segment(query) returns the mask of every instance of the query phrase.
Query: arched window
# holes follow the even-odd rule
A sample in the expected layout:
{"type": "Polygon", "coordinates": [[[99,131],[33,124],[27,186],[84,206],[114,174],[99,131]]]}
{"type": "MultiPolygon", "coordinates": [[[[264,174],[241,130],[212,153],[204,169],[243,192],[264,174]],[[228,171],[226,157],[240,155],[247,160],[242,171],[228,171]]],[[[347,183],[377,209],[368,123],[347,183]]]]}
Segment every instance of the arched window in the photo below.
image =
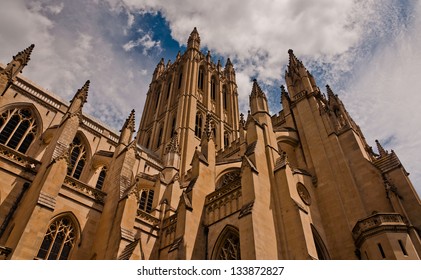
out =
{"type": "Polygon", "coordinates": [[[1,114],[0,119],[0,143],[5,145],[22,153],[26,153],[30,145],[35,138],[37,130],[37,124],[35,119],[31,110],[27,108],[16,108],[5,111],[1,114]]]}
{"type": "Polygon", "coordinates": [[[83,145],[81,140],[79,136],[77,135],[70,146],[70,163],[69,163],[67,175],[71,176],[76,179],[79,179],[86,161],[87,159],[87,152],[85,146],[83,145]]]}
{"type": "Polygon", "coordinates": [[[213,255],[213,259],[220,260],[241,260],[240,246],[240,242],[239,233],[237,229],[232,226],[226,226],[218,238],[215,247],[213,255]]]}
{"type": "Polygon", "coordinates": [[[202,67],[199,68],[198,77],[198,88],[201,90],[203,90],[204,86],[204,68],[202,67]]]}
{"type": "Polygon", "coordinates": [[[77,237],[78,233],[75,225],[71,218],[67,214],[66,216],[62,216],[54,220],[50,225],[46,233],[38,253],[37,256],[38,259],[51,260],[67,260],[76,242],[77,237]]]}
{"type": "Polygon", "coordinates": [[[223,108],[226,110],[228,106],[227,93],[226,85],[223,85],[222,91],[223,97],[223,108]]]}
{"type": "Polygon", "coordinates": [[[98,178],[95,188],[101,190],[102,190],[103,185],[105,178],[107,170],[108,169],[104,166],[101,170],[101,171],[98,178]]]}
{"type": "Polygon", "coordinates": [[[211,79],[211,98],[214,102],[216,99],[216,80],[215,76],[212,76],[211,79]]]}
{"type": "Polygon", "coordinates": [[[148,213],[149,213],[152,211],[152,207],[154,195],[154,190],[148,189],[143,189],[140,194],[139,209],[148,213]]]}
{"type": "Polygon", "coordinates": [[[196,137],[201,138],[202,130],[202,114],[198,113],[196,114],[195,127],[195,136],[198,136],[196,137]]]}

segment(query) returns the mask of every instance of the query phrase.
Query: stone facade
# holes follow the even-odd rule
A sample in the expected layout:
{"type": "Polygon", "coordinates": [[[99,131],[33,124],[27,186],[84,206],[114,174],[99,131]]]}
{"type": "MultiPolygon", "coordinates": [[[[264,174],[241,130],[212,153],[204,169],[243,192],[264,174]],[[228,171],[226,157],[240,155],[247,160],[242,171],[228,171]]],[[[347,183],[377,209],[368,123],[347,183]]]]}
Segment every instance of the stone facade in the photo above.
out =
{"type": "Polygon", "coordinates": [[[138,130],[135,135],[135,111],[131,112],[119,133],[84,113],[83,106],[88,100],[89,80],[76,92],[74,98],[67,103],[19,74],[29,61],[33,45],[14,56],[11,62],[0,69],[0,259],[302,259],[419,259],[421,254],[421,210],[420,201],[396,153],[385,151],[377,141],[377,154],[369,145],[337,95],[327,86],[325,94],[320,90],[313,77],[291,50],[285,75],[286,87],[281,87],[282,112],[270,116],[266,96],[255,80],[250,93],[250,110],[248,116],[239,115],[237,87],[234,68],[229,58],[224,66],[213,62],[210,53],[204,54],[200,51],[200,36],[195,28],[188,39],[186,51],[167,64],[162,60],[155,69],[138,130]]]}

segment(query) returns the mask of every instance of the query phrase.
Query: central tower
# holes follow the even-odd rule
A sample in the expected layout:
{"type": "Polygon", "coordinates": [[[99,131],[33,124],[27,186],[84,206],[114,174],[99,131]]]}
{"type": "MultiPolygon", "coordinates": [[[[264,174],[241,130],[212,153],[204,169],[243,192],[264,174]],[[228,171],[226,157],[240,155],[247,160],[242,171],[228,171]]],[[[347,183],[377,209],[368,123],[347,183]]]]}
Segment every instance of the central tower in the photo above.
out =
{"type": "Polygon", "coordinates": [[[228,147],[233,140],[238,138],[238,126],[239,120],[238,95],[234,69],[229,57],[223,68],[219,60],[216,64],[212,61],[210,52],[203,54],[200,50],[200,36],[195,27],[189,37],[185,54],[178,54],[174,62],[168,61],[165,65],[164,58],[159,62],[153,74],[153,78],[148,91],[137,137],[137,143],[153,151],[162,158],[167,153],[166,148],[173,137],[177,137],[181,159],[179,168],[180,174],[184,174],[189,168],[195,149],[200,143],[207,115],[209,117],[217,151],[228,147]]]}

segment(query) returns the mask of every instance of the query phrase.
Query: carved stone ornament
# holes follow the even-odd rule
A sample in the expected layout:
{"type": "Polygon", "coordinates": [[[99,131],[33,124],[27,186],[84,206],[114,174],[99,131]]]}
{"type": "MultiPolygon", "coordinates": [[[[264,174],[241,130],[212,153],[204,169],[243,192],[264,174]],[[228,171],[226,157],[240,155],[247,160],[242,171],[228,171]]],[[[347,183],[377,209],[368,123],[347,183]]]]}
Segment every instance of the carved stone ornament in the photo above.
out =
{"type": "Polygon", "coordinates": [[[297,186],[297,191],[301,199],[305,204],[309,206],[311,203],[311,197],[307,189],[302,183],[298,183],[297,186]]]}

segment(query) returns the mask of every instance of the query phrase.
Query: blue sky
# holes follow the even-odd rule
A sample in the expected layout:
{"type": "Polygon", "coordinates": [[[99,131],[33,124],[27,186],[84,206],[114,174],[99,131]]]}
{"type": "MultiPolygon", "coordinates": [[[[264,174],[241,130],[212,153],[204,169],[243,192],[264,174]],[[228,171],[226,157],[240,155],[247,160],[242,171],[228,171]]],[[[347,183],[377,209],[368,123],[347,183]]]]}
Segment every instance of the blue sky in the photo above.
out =
{"type": "Polygon", "coordinates": [[[421,80],[418,76],[421,70],[421,3],[414,0],[355,1],[351,0],[288,0],[282,1],[260,0],[258,4],[251,0],[210,0],[205,2],[193,0],[165,1],[156,0],[3,0],[0,12],[0,62],[7,63],[14,54],[35,42],[35,48],[31,60],[22,74],[67,101],[87,79],[91,80],[90,93],[84,111],[118,130],[131,109],[135,109],[139,121],[152,73],[160,59],[173,60],[179,50],[184,51],[188,36],[195,26],[199,30],[203,51],[210,50],[215,63],[220,58],[224,63],[229,56],[236,69],[241,111],[247,112],[252,79],[256,78],[268,96],[272,113],[279,112],[279,86],[284,83],[283,76],[288,58],[287,50],[291,48],[315,76],[319,86],[324,92],[326,83],[340,96],[354,119],[361,127],[369,143],[375,147],[374,140],[378,138],[387,150],[393,149],[401,159],[419,193],[421,189],[420,151],[421,147],[421,92],[421,80]]]}

